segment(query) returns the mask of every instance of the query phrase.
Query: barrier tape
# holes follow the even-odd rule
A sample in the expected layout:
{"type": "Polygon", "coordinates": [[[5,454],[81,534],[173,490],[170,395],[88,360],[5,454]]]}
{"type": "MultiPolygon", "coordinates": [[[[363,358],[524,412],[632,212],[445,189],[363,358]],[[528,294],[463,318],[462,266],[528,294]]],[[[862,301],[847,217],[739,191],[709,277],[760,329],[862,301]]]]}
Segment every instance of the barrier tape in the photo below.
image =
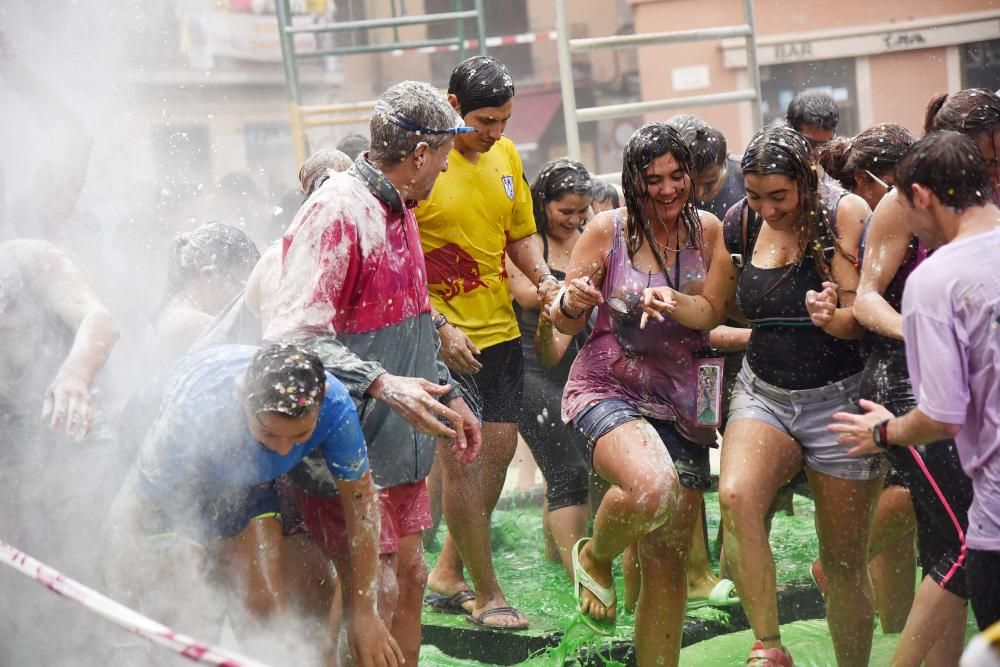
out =
{"type": "Polygon", "coordinates": [[[167,648],[192,661],[227,667],[269,667],[262,663],[173,631],[169,628],[118,603],[85,586],[26,554],[12,546],[0,541],[0,561],[56,593],[75,601],[123,629],[167,648]]]}
{"type": "MultiPolygon", "coordinates": [[[[487,48],[493,48],[504,45],[525,44],[533,43],[537,41],[547,41],[557,39],[557,31],[548,31],[489,37],[485,40],[487,48]]],[[[424,54],[456,51],[460,50],[456,43],[451,45],[443,45],[402,49],[396,49],[389,52],[394,56],[400,56],[414,54],[424,54]]],[[[478,49],[479,39],[468,39],[463,42],[463,49],[472,50],[478,49]]]]}

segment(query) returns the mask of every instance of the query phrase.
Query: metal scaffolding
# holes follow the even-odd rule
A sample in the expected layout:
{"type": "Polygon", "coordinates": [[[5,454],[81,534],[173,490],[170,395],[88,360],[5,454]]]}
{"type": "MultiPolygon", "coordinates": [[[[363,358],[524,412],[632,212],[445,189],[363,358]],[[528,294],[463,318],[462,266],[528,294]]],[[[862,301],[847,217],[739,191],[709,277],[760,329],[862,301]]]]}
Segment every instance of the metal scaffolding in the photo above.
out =
{"type": "MultiPolygon", "coordinates": [[[[591,38],[573,39],[569,38],[566,5],[567,0],[555,0],[558,38],[558,53],[568,153],[571,158],[581,160],[581,148],[579,123],[659,111],[699,106],[727,104],[750,101],[752,108],[753,123],[757,128],[762,124],[760,81],[757,57],[752,0],[744,0],[744,23],[739,25],[700,29],[591,38]],[[594,107],[577,109],[572,71],[572,54],[597,50],[632,48],[697,41],[722,40],[737,37],[745,38],[750,88],[718,93],[594,107]]],[[[601,174],[597,178],[618,181],[621,174],[601,174]]]]}
{"type": "Polygon", "coordinates": [[[286,82],[288,91],[294,153],[297,164],[302,164],[307,156],[306,130],[312,127],[367,122],[375,101],[367,101],[320,105],[306,105],[302,103],[298,69],[298,60],[308,58],[389,52],[404,49],[416,49],[430,47],[457,47],[462,59],[466,45],[463,22],[467,19],[475,19],[479,54],[486,55],[486,39],[483,6],[484,0],[474,0],[475,9],[408,16],[403,0],[401,14],[397,16],[396,0],[392,1],[392,17],[302,26],[293,26],[290,0],[275,0],[286,82]],[[394,40],[388,43],[338,47],[297,52],[294,43],[295,35],[302,33],[331,33],[378,29],[393,28],[394,40]],[[405,26],[426,25],[444,22],[457,22],[456,37],[410,41],[399,41],[398,28],[405,26]]]}

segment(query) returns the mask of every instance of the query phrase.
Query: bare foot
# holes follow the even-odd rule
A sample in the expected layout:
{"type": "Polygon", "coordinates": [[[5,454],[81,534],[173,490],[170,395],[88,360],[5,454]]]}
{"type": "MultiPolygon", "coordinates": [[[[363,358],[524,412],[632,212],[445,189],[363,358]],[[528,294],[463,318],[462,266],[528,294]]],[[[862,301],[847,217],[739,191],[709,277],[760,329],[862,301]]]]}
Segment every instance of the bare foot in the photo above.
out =
{"type": "MultiPolygon", "coordinates": [[[[592,542],[588,542],[580,551],[579,560],[581,567],[601,586],[614,590],[614,581],[612,571],[611,562],[600,563],[592,558],[590,548],[592,542]]],[[[596,621],[607,622],[614,622],[616,615],[616,605],[606,606],[590,591],[583,586],[581,593],[581,612],[596,621]]]]}

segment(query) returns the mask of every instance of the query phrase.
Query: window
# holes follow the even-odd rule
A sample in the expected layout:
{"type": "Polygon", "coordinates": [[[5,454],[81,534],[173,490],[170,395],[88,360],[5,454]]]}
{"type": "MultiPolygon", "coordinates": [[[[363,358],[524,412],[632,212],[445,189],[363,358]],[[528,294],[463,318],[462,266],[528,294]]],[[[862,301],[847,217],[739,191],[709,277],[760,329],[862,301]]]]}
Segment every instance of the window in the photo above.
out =
{"type": "Polygon", "coordinates": [[[1000,89],[1000,39],[961,45],[962,77],[963,88],[985,88],[995,91],[1000,89]]]}
{"type": "MultiPolygon", "coordinates": [[[[504,2],[484,2],[484,22],[487,36],[502,36],[529,32],[529,19],[527,9],[527,0],[504,0],[504,2]]],[[[531,44],[509,44],[488,49],[489,54],[504,62],[510,69],[516,85],[533,78],[533,66],[531,44]]],[[[435,85],[445,88],[452,71],[458,63],[458,52],[449,52],[432,54],[432,78],[435,85]]],[[[475,9],[474,0],[426,0],[427,14],[475,9]]],[[[428,25],[428,37],[432,39],[456,36],[457,22],[442,22],[428,25]]],[[[464,34],[467,40],[475,38],[477,31],[475,19],[467,19],[464,23],[464,34]]],[[[476,54],[478,50],[466,51],[466,57],[476,54]]]]}
{"type": "Polygon", "coordinates": [[[831,94],[840,109],[840,119],[837,130],[837,135],[852,136],[858,131],[858,126],[854,59],[834,59],[811,62],[804,62],[760,67],[762,98],[762,111],[765,125],[785,116],[788,104],[797,93],[809,90],[818,90],[831,94]]]}

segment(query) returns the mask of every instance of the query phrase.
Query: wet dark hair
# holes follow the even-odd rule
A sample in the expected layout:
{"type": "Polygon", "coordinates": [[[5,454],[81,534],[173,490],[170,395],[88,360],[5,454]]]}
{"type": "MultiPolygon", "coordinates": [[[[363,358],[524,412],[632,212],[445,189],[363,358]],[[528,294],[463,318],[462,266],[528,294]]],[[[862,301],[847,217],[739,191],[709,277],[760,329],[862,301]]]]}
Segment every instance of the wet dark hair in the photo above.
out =
{"type": "Polygon", "coordinates": [[[913,199],[912,185],[917,184],[927,186],[945,206],[961,210],[972,206],[983,205],[992,199],[992,187],[987,174],[987,162],[977,144],[969,135],[954,131],[937,131],[929,134],[912,145],[898,165],[896,172],[897,187],[912,205],[913,199]]]}
{"type": "MultiPolygon", "coordinates": [[[[819,241],[823,231],[821,225],[830,226],[819,190],[818,174],[810,155],[810,146],[805,137],[789,127],[770,125],[757,132],[751,140],[744,154],[741,165],[743,174],[768,175],[775,174],[785,176],[795,181],[798,190],[800,217],[798,235],[799,258],[782,277],[782,279],[811,252],[817,269],[826,281],[833,278],[819,241]]],[[[830,229],[837,251],[855,263],[854,257],[842,249],[832,229],[830,229]]]]}
{"type": "MultiPolygon", "coordinates": [[[[680,168],[689,179],[691,175],[691,157],[677,130],[663,123],[647,123],[634,132],[623,151],[622,184],[627,215],[626,222],[626,243],[629,256],[634,257],[644,241],[648,242],[661,267],[665,264],[654,241],[651,223],[643,214],[643,206],[648,194],[644,172],[656,158],[668,154],[676,160],[680,168]]],[[[698,248],[702,247],[702,224],[688,186],[688,201],[682,210],[678,222],[684,225],[690,242],[695,243],[698,248]]]]}
{"type": "Polygon", "coordinates": [[[253,414],[272,412],[294,418],[298,418],[320,407],[325,396],[326,378],[324,366],[318,356],[300,346],[282,343],[262,347],[251,360],[245,376],[245,402],[253,414]]]}
{"type": "Polygon", "coordinates": [[[253,240],[243,231],[233,226],[220,222],[211,222],[202,225],[194,230],[177,235],[174,239],[168,260],[166,288],[160,309],[175,295],[185,290],[190,282],[196,279],[204,267],[214,265],[223,277],[236,281],[246,279],[261,255],[253,240]]]}
{"type": "Polygon", "coordinates": [[[447,93],[456,95],[460,108],[460,113],[463,117],[474,110],[481,108],[502,106],[514,97],[515,91],[511,74],[507,66],[499,60],[488,56],[475,56],[465,60],[456,67],[451,74],[447,93]]]}
{"type": "Polygon", "coordinates": [[[839,120],[839,110],[833,98],[827,93],[816,91],[807,91],[796,94],[788,106],[786,112],[786,117],[790,126],[797,131],[801,131],[803,125],[812,125],[828,130],[836,130],[839,120]]]}
{"type": "Polygon", "coordinates": [[[965,89],[952,94],[943,94],[933,97],[928,104],[925,116],[924,129],[925,135],[935,131],[947,130],[960,132],[973,136],[983,132],[991,132],[1000,128],[1000,98],[992,91],[982,88],[965,89]]]}
{"type": "Polygon", "coordinates": [[[548,230],[548,222],[546,208],[548,202],[557,201],[567,194],[574,194],[591,197],[593,182],[589,173],[582,163],[566,158],[559,158],[546,163],[540,171],[531,187],[534,217],[538,231],[544,238],[548,230]]]}
{"type": "Polygon", "coordinates": [[[593,180],[591,189],[592,201],[596,201],[601,202],[610,200],[612,207],[616,209],[620,207],[620,198],[618,189],[613,184],[598,180],[593,180]]]}
{"type": "Polygon", "coordinates": [[[911,133],[902,125],[885,123],[877,125],[866,130],[852,138],[838,137],[820,147],[819,161],[825,171],[845,188],[853,191],[856,186],[854,171],[866,170],[879,177],[894,171],[902,156],[915,140],[911,133]]]}
{"type": "Polygon", "coordinates": [[[369,150],[370,144],[369,138],[360,134],[350,134],[342,138],[337,144],[335,148],[348,156],[352,162],[360,155],[369,150]]]}
{"type": "Polygon", "coordinates": [[[693,115],[682,114],[674,116],[667,120],[667,124],[676,129],[690,152],[692,161],[692,171],[697,172],[702,172],[712,167],[724,165],[728,154],[726,140],[722,132],[693,115]]]}

